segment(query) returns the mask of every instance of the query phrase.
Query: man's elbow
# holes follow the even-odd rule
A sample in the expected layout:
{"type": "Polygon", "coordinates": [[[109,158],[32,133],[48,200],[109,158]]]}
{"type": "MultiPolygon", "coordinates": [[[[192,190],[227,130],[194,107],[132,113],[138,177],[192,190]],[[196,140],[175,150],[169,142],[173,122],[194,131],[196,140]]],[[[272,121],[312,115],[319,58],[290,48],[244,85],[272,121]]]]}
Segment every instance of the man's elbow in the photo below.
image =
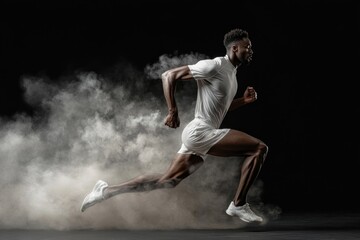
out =
{"type": "Polygon", "coordinates": [[[168,74],[169,76],[168,72],[170,71],[166,71],[161,74],[161,78],[163,82],[168,79],[168,74]]]}
{"type": "Polygon", "coordinates": [[[161,78],[163,82],[174,82],[175,80],[175,76],[171,70],[169,70],[165,71],[163,74],[162,72],[161,78]]]}

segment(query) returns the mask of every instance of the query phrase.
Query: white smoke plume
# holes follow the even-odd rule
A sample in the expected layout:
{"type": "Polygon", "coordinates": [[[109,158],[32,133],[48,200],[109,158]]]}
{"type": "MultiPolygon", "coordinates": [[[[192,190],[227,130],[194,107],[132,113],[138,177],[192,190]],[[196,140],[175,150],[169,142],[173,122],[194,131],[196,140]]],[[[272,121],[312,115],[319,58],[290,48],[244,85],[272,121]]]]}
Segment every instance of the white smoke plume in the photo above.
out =
{"type": "MultiPolygon", "coordinates": [[[[204,166],[173,189],[161,189],[150,192],[122,194],[107,200],[81,213],[80,206],[84,198],[98,179],[106,180],[110,185],[119,183],[142,174],[165,171],[180,146],[180,137],[182,129],[193,115],[196,93],[196,85],[189,83],[185,84],[183,89],[179,88],[176,94],[180,111],[181,127],[177,129],[170,129],[163,124],[166,108],[159,77],[162,71],[179,64],[193,62],[205,56],[190,54],[178,57],[161,56],[159,62],[145,68],[145,73],[137,70],[128,63],[121,63],[106,73],[82,72],[62,77],[61,81],[50,81],[46,79],[29,76],[23,78],[26,101],[35,108],[35,115],[20,114],[10,119],[0,119],[0,228],[33,229],[55,229],[59,230],[80,229],[154,229],[189,228],[226,228],[243,225],[239,220],[228,217],[224,212],[235,190],[238,172],[234,171],[240,160],[234,158],[223,160],[208,158],[204,166]]],[[[262,194],[259,183],[252,195],[257,197],[262,194]]]]}

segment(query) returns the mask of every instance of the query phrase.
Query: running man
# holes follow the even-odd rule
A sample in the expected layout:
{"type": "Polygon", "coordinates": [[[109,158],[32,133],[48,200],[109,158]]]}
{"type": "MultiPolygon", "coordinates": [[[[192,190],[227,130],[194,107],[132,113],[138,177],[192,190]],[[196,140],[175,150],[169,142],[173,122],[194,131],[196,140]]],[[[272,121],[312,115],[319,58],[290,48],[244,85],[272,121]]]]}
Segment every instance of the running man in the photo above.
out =
{"type": "Polygon", "coordinates": [[[168,109],[168,113],[165,119],[165,125],[171,128],[177,128],[180,124],[175,96],[176,85],[178,81],[188,81],[195,80],[197,84],[197,95],[194,119],[187,124],[182,133],[182,145],[174,157],[167,171],[161,174],[142,175],[117,185],[111,185],[101,180],[97,181],[93,189],[85,198],[81,206],[82,212],[95,204],[122,193],[149,191],[164,188],[174,188],[184,179],[196,171],[204,162],[207,155],[226,157],[237,156],[243,156],[244,160],[241,167],[239,184],[232,200],[225,212],[229,215],[238,217],[245,222],[262,222],[263,218],[253,212],[247,200],[248,192],[258,175],[268,152],[268,146],[262,141],[241,131],[227,128],[219,128],[227,112],[253,102],[257,100],[257,93],[253,87],[248,86],[241,97],[235,98],[237,92],[238,84],[236,75],[238,67],[247,65],[251,62],[253,53],[251,42],[247,31],[237,28],[231,30],[224,35],[223,43],[226,49],[226,54],[212,59],[201,60],[194,64],[173,68],[162,74],[163,89],[168,109]]]}

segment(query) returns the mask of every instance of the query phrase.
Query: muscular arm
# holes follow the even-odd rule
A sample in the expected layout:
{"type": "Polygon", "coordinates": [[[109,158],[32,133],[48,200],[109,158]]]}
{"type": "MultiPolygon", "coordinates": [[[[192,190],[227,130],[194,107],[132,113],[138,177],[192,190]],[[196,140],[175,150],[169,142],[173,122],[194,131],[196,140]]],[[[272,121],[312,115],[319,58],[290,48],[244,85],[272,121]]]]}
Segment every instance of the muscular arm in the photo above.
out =
{"type": "Polygon", "coordinates": [[[242,106],[255,101],[257,100],[257,94],[254,88],[249,86],[248,86],[245,91],[242,97],[234,99],[231,104],[229,108],[229,111],[232,111],[242,106]]]}
{"type": "Polygon", "coordinates": [[[232,111],[246,104],[244,100],[244,97],[239,97],[241,98],[237,98],[233,100],[229,108],[229,111],[232,111]]]}
{"type": "Polygon", "coordinates": [[[171,69],[163,73],[161,77],[162,78],[163,90],[168,109],[168,114],[166,118],[165,119],[165,125],[166,125],[172,128],[177,128],[180,124],[180,119],[179,121],[177,106],[175,98],[176,83],[180,80],[191,80],[193,79],[192,75],[188,66],[181,66],[183,67],[179,67],[172,69],[171,69]]]}

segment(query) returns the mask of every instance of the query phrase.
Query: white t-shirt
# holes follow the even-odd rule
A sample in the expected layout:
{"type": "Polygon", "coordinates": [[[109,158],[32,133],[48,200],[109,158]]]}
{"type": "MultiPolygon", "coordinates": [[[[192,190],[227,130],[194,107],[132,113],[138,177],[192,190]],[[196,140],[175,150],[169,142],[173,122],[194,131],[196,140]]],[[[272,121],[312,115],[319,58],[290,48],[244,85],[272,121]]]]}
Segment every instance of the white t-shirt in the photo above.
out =
{"type": "Polygon", "coordinates": [[[201,60],[194,64],[188,66],[193,76],[197,82],[198,88],[195,112],[195,118],[199,118],[201,119],[215,128],[219,128],[235,95],[237,91],[238,86],[236,77],[237,69],[229,60],[228,56],[226,55],[223,57],[217,57],[213,59],[201,60]]]}
{"type": "Polygon", "coordinates": [[[193,76],[197,82],[198,88],[196,105],[195,110],[195,118],[187,124],[182,133],[182,145],[178,153],[187,154],[195,154],[205,158],[206,155],[210,148],[223,138],[231,129],[219,129],[220,126],[237,91],[237,83],[236,74],[237,70],[229,60],[227,55],[224,57],[217,57],[213,59],[201,60],[195,64],[191,65],[188,65],[193,76]]]}

